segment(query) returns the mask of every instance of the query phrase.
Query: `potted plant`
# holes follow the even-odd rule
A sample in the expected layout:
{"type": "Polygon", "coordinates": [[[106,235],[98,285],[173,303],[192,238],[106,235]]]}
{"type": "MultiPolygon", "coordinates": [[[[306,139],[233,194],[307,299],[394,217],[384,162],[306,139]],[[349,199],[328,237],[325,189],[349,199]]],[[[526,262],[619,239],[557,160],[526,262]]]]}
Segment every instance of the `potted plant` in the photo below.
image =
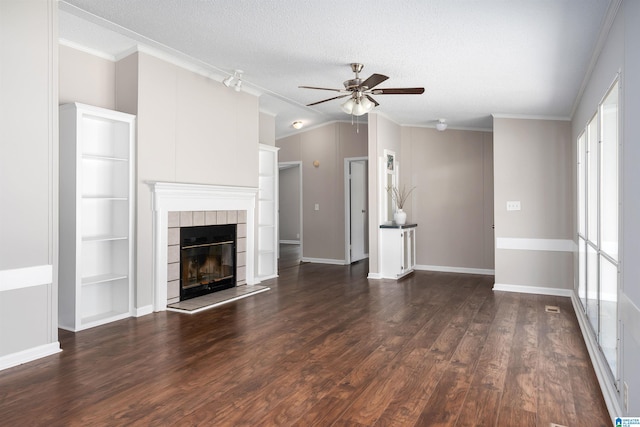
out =
{"type": "Polygon", "coordinates": [[[411,188],[407,191],[405,186],[403,185],[401,189],[395,186],[391,186],[387,187],[387,191],[390,193],[392,200],[396,203],[397,209],[394,215],[394,222],[399,225],[404,225],[406,222],[406,214],[403,210],[404,205],[412,191],[416,188],[415,186],[411,188]]]}

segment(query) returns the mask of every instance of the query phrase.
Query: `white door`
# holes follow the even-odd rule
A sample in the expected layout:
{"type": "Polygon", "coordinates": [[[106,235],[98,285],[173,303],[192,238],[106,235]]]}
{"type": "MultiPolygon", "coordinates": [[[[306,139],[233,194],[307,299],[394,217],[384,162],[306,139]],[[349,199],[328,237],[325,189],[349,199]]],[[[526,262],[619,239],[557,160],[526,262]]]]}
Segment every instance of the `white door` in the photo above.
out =
{"type": "Polygon", "coordinates": [[[367,181],[367,160],[356,160],[350,162],[350,183],[349,187],[350,195],[350,225],[351,263],[360,260],[368,256],[368,228],[367,195],[368,190],[367,181]]]}

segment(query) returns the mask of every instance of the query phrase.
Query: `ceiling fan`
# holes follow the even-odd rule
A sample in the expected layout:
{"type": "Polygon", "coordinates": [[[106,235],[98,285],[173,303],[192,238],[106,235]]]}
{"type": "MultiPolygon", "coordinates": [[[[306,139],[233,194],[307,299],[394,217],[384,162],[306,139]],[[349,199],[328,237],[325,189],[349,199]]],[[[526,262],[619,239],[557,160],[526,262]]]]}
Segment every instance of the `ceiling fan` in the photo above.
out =
{"type": "Polygon", "coordinates": [[[407,94],[420,94],[424,93],[424,87],[408,88],[374,88],[379,84],[387,80],[387,76],[379,74],[373,74],[363,82],[359,75],[365,65],[358,63],[351,63],[350,65],[352,70],[355,74],[355,78],[343,82],[345,89],[338,89],[308,86],[299,86],[299,88],[323,90],[327,90],[341,93],[343,94],[306,105],[311,106],[336,99],[348,97],[350,98],[340,106],[345,113],[360,116],[367,113],[380,104],[370,95],[407,94]]]}

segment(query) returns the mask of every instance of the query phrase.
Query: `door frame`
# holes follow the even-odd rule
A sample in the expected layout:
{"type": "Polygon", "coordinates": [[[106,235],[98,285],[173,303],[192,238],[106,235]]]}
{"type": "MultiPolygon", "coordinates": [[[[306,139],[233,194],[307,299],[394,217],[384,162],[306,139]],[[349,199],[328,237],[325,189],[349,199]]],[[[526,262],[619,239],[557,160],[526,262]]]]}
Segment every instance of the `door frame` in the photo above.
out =
{"type": "MultiPolygon", "coordinates": [[[[294,168],[298,168],[299,182],[299,235],[300,255],[301,259],[303,255],[303,186],[303,180],[302,161],[289,161],[285,162],[278,162],[278,175],[282,169],[294,168]]],[[[278,216],[277,221],[278,225],[278,229],[280,229],[280,208],[278,205],[278,216]]],[[[280,236],[278,236],[278,259],[279,257],[280,236]]],[[[279,193],[279,187],[278,190],[279,193]]]]}
{"type": "MultiPolygon", "coordinates": [[[[347,265],[351,264],[351,255],[350,246],[351,242],[350,235],[351,235],[350,230],[351,223],[350,214],[350,163],[354,161],[365,161],[367,169],[367,179],[368,177],[369,160],[367,156],[360,157],[354,157],[344,158],[344,207],[345,229],[345,264],[347,265]]],[[[369,211],[367,207],[367,217],[369,220],[369,211]]],[[[368,257],[369,252],[367,247],[366,258],[368,257]]],[[[368,186],[367,188],[367,194],[368,192],[368,186]]]]}

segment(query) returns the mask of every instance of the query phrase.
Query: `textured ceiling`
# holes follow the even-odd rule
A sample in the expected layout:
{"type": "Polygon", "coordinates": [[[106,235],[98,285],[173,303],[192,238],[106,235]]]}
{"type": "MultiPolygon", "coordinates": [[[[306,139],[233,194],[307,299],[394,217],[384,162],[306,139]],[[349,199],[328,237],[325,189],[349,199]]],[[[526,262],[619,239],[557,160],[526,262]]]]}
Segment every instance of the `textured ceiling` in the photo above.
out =
{"type": "Polygon", "coordinates": [[[292,133],[291,123],[298,119],[310,126],[333,120],[348,120],[349,116],[341,112],[339,99],[311,107],[304,107],[309,103],[334,96],[334,92],[299,89],[299,85],[341,88],[343,80],[353,78],[349,62],[365,63],[361,78],[377,72],[391,77],[379,87],[426,87],[424,95],[379,95],[377,110],[402,125],[433,126],[439,118],[445,118],[452,128],[492,129],[491,114],[503,114],[569,118],[592,58],[611,0],[388,0],[349,1],[335,0],[310,1],[292,0],[67,0],[60,3],[60,38],[115,57],[141,44],[165,51],[209,69],[218,81],[238,68],[244,70],[244,84],[260,95],[260,108],[276,115],[276,137],[292,133]]]}

